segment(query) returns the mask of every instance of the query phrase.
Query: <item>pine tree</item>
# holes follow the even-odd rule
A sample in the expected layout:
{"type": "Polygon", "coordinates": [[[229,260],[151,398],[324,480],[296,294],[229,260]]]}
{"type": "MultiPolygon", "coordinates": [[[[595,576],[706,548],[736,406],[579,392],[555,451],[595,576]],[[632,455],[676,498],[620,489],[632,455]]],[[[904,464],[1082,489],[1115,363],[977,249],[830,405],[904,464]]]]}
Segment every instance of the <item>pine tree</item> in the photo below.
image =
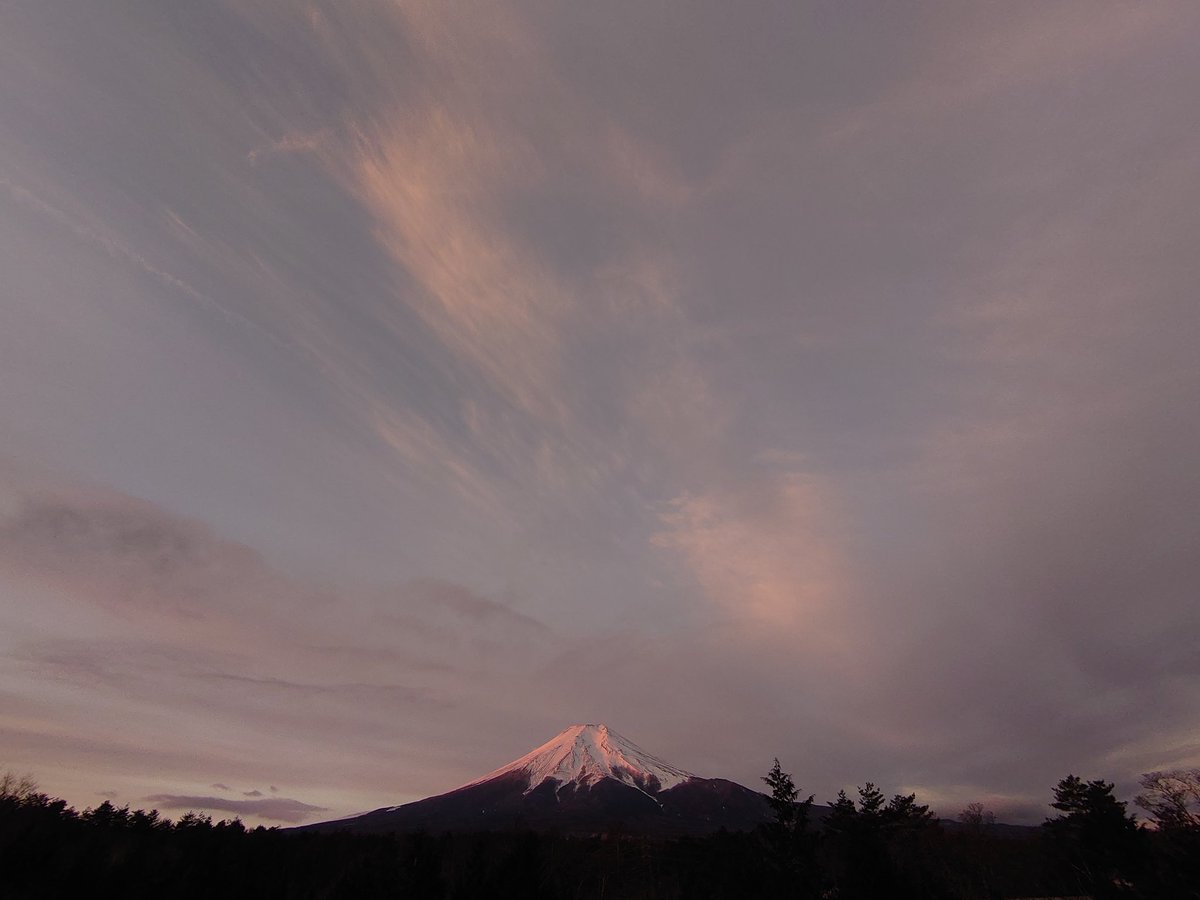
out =
{"type": "Polygon", "coordinates": [[[1044,826],[1060,856],[1072,867],[1082,888],[1102,897],[1121,895],[1123,883],[1136,871],[1142,850],[1140,833],[1134,815],[1126,813],[1126,804],[1113,796],[1114,785],[1101,780],[1085,781],[1074,775],[1068,775],[1055,786],[1053,807],[1063,814],[1046,820],[1044,826]]]}
{"type": "Polygon", "coordinates": [[[775,757],[772,769],[762,780],[772,789],[769,802],[775,817],[775,823],[781,830],[793,831],[798,814],[797,807],[798,791],[790,774],[783,772],[779,759],[775,757]]]}
{"type": "Polygon", "coordinates": [[[772,789],[768,801],[774,814],[774,821],[767,829],[769,854],[778,885],[780,895],[803,898],[819,896],[819,877],[815,857],[815,837],[808,831],[808,819],[813,800],[812,794],[805,801],[798,801],[799,793],[790,774],[784,772],[777,757],[770,772],[762,780],[772,789]]]}

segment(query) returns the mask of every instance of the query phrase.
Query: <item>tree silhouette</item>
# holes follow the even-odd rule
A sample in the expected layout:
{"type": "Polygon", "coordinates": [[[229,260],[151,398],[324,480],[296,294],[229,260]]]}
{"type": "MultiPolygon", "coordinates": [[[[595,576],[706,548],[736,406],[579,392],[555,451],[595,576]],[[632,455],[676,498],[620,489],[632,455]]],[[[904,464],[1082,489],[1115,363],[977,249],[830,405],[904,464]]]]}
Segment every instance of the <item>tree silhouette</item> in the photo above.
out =
{"type": "Polygon", "coordinates": [[[831,805],[831,811],[824,823],[829,836],[828,854],[838,896],[843,898],[896,897],[927,897],[936,895],[924,845],[927,834],[936,830],[936,822],[928,807],[917,803],[915,794],[896,795],[889,801],[874,783],[868,782],[858,788],[858,806],[841,790],[831,805]]]}
{"type": "Polygon", "coordinates": [[[769,800],[775,819],[775,824],[783,831],[794,831],[806,825],[809,810],[813,802],[812,794],[802,803],[798,802],[799,793],[790,774],[782,771],[779,759],[775,757],[772,769],[762,780],[772,789],[769,800]]]}
{"type": "Polygon", "coordinates": [[[1063,814],[1046,820],[1044,826],[1060,856],[1074,871],[1080,888],[1099,897],[1120,896],[1125,893],[1125,883],[1137,868],[1141,847],[1140,836],[1135,817],[1126,812],[1126,804],[1113,796],[1114,785],[1101,780],[1085,781],[1074,775],[1068,775],[1055,786],[1053,807],[1063,814]]]}
{"type": "Polygon", "coordinates": [[[767,828],[769,855],[778,893],[785,896],[802,897],[815,897],[819,895],[820,880],[815,857],[815,837],[809,830],[809,814],[814,799],[812,794],[805,801],[798,801],[799,793],[790,774],[783,772],[779,761],[776,757],[772,769],[762,780],[772,789],[768,799],[775,819],[767,828]]]}
{"type": "Polygon", "coordinates": [[[995,814],[991,811],[986,809],[981,802],[971,802],[957,815],[957,820],[973,832],[979,832],[995,824],[995,814]]]}
{"type": "Polygon", "coordinates": [[[1157,771],[1144,774],[1139,781],[1144,792],[1135,797],[1136,804],[1150,813],[1159,829],[1166,830],[1200,830],[1200,769],[1163,772],[1157,771]]]}
{"type": "Polygon", "coordinates": [[[1157,771],[1144,774],[1139,782],[1144,791],[1135,798],[1135,802],[1152,816],[1158,830],[1155,839],[1156,854],[1155,865],[1156,890],[1162,897],[1200,898],[1200,769],[1161,772],[1157,771]]]}

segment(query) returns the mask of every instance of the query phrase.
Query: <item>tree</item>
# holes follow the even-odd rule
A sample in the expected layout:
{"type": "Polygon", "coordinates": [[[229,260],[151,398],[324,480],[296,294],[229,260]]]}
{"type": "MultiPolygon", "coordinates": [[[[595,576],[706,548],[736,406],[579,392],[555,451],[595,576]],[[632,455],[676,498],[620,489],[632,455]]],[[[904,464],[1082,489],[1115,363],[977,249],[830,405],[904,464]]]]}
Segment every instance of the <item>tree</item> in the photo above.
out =
{"type": "Polygon", "coordinates": [[[1087,827],[1103,835],[1116,835],[1136,832],[1136,817],[1126,813],[1126,803],[1115,799],[1113,795],[1114,784],[1098,780],[1086,782],[1074,775],[1068,775],[1055,788],[1055,801],[1050,805],[1066,814],[1047,820],[1047,825],[1067,825],[1082,828],[1087,827]]]}
{"type": "Polygon", "coordinates": [[[800,804],[798,801],[799,793],[790,774],[783,772],[779,760],[775,757],[772,769],[762,780],[772,789],[769,802],[775,817],[775,823],[782,831],[793,832],[806,825],[808,813],[813,801],[813,794],[800,804]]]}
{"type": "Polygon", "coordinates": [[[938,892],[923,847],[930,832],[936,832],[935,818],[926,805],[917,804],[915,794],[893,796],[890,801],[874,783],[868,782],[859,788],[857,807],[844,790],[839,792],[825,821],[825,828],[829,835],[828,849],[838,896],[846,898],[903,897],[932,897],[938,892]]]}
{"type": "Polygon", "coordinates": [[[960,876],[964,881],[961,892],[970,896],[998,896],[997,846],[991,833],[995,822],[995,814],[979,802],[971,802],[958,814],[957,819],[963,828],[952,840],[960,852],[960,876]]]}
{"type": "Polygon", "coordinates": [[[790,774],[783,772],[779,761],[776,757],[772,769],[762,780],[772,789],[768,800],[775,817],[767,831],[770,861],[778,882],[779,894],[797,897],[815,897],[819,895],[819,878],[815,858],[815,839],[808,829],[809,813],[814,799],[812,794],[805,801],[798,801],[799,793],[790,774]]]}
{"type": "Polygon", "coordinates": [[[1145,792],[1135,797],[1135,803],[1151,815],[1159,829],[1166,831],[1177,830],[1200,830],[1200,768],[1196,769],[1161,772],[1157,771],[1144,774],[1139,781],[1145,792]]]}
{"type": "Polygon", "coordinates": [[[909,828],[918,828],[936,823],[936,817],[930,811],[928,805],[917,804],[915,792],[908,795],[895,795],[882,811],[881,816],[885,824],[909,828]]]}
{"type": "Polygon", "coordinates": [[[1055,801],[1050,805],[1064,814],[1045,820],[1044,826],[1059,852],[1074,870],[1082,888],[1099,896],[1119,895],[1126,880],[1137,866],[1141,850],[1139,830],[1134,816],[1126,812],[1126,803],[1115,799],[1113,792],[1114,785],[1101,780],[1085,781],[1074,775],[1067,775],[1054,789],[1055,801]]]}
{"type": "Polygon", "coordinates": [[[30,775],[18,776],[7,770],[0,778],[0,800],[16,804],[20,804],[38,793],[36,783],[30,775]]]}
{"type": "Polygon", "coordinates": [[[128,806],[116,807],[110,800],[106,800],[94,809],[86,809],[81,817],[83,821],[96,827],[112,829],[128,827],[131,821],[131,815],[128,806]]]}
{"type": "Polygon", "coordinates": [[[175,825],[176,831],[204,831],[211,830],[213,827],[211,816],[191,810],[179,818],[175,825]]]}
{"type": "Polygon", "coordinates": [[[1151,838],[1155,854],[1155,893],[1162,897],[1194,899],[1200,895],[1200,816],[1200,769],[1145,773],[1139,782],[1144,791],[1135,798],[1135,802],[1153,817],[1158,833],[1151,838]]]}
{"type": "Polygon", "coordinates": [[[136,809],[130,816],[129,824],[131,828],[144,832],[158,830],[169,831],[173,826],[172,820],[161,817],[157,809],[153,809],[148,812],[142,809],[136,809]]]}
{"type": "Polygon", "coordinates": [[[844,831],[851,827],[856,820],[857,812],[854,802],[850,800],[844,790],[839,790],[836,799],[830,802],[830,813],[825,820],[826,828],[833,831],[844,831]]]}
{"type": "Polygon", "coordinates": [[[859,798],[858,804],[859,808],[859,814],[868,818],[881,817],[886,799],[873,782],[866,782],[863,786],[858,788],[859,798]]]}
{"type": "Polygon", "coordinates": [[[972,831],[978,832],[995,824],[995,814],[991,811],[986,809],[981,802],[970,802],[957,816],[958,821],[972,831]]]}

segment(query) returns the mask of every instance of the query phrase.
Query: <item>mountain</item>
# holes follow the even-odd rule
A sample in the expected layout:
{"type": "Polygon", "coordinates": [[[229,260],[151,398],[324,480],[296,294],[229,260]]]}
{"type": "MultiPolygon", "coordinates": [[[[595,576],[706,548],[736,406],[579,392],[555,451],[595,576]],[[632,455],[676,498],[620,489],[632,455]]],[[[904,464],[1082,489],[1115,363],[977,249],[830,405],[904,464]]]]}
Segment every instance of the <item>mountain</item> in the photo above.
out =
{"type": "Polygon", "coordinates": [[[771,817],[766,796],[725,779],[700,778],[652,755],[602,724],[572,725],[526,755],[451,792],[403,805],[383,808],[355,817],[305,826],[301,830],[348,830],[362,833],[472,831],[527,829],[592,834],[616,831],[667,836],[708,833],[719,829],[748,830],[771,817]]]}

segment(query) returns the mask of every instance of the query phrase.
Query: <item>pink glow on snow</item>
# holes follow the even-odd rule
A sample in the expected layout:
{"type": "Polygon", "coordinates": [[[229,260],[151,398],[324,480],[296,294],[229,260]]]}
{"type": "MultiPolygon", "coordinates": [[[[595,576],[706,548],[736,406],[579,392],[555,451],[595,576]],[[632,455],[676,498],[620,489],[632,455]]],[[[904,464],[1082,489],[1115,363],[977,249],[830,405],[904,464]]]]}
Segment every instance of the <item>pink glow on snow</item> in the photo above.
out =
{"type": "Polygon", "coordinates": [[[677,768],[650,754],[602,724],[577,724],[569,727],[552,739],[524,756],[463,787],[472,786],[512,772],[526,772],[529,777],[527,794],[549,778],[562,784],[573,782],[588,787],[607,777],[649,792],[669,789],[696,776],[677,768]]]}

